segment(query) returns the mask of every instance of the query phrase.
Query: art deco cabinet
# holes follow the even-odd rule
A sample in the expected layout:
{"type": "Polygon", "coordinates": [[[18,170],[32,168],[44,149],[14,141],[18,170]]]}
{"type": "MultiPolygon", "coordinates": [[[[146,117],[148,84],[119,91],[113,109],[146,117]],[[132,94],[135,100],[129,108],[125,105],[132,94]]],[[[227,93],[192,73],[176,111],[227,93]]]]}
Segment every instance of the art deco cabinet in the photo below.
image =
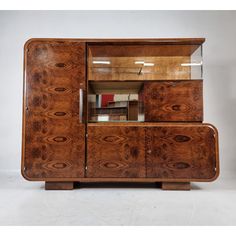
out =
{"type": "Polygon", "coordinates": [[[72,189],[75,182],[153,182],[160,183],[163,189],[174,189],[185,190],[190,189],[190,182],[207,182],[215,180],[219,174],[218,139],[217,129],[212,125],[203,123],[202,45],[205,39],[199,38],[184,39],[32,39],[26,42],[24,50],[24,85],[23,118],[22,165],[22,175],[28,180],[46,182],[45,189],[72,189]]]}

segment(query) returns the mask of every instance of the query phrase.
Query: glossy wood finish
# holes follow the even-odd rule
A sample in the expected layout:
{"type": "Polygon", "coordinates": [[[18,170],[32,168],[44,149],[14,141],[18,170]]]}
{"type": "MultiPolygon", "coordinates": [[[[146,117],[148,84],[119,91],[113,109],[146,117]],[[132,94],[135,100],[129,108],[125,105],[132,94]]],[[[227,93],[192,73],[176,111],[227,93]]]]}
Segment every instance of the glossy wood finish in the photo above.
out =
{"type": "Polygon", "coordinates": [[[32,38],[27,41],[26,44],[30,43],[32,41],[36,41],[34,40],[45,42],[53,42],[57,41],[70,42],[82,42],[87,43],[90,45],[94,45],[92,44],[99,45],[108,45],[106,44],[115,45],[120,44],[124,45],[128,45],[139,44],[143,45],[144,43],[148,45],[190,45],[201,45],[205,42],[205,38],[81,38],[77,39],[71,38],[62,38],[64,39],[58,38],[32,38]]]}
{"type": "Polygon", "coordinates": [[[194,44],[176,45],[175,44],[169,45],[160,45],[156,44],[154,45],[146,44],[144,41],[142,45],[137,44],[133,43],[132,45],[119,44],[115,45],[110,45],[109,43],[100,45],[99,44],[93,45],[89,44],[88,48],[89,52],[93,58],[109,57],[122,58],[127,59],[127,57],[132,57],[138,59],[139,57],[139,59],[143,57],[170,57],[168,56],[176,57],[180,56],[182,57],[187,56],[191,56],[196,50],[199,46],[198,44],[194,44]]]}
{"type": "Polygon", "coordinates": [[[87,177],[104,177],[115,178],[119,177],[132,178],[145,177],[145,131],[143,127],[125,126],[116,125],[110,126],[94,126],[89,124],[88,128],[87,153],[87,177]]]}
{"type": "Polygon", "coordinates": [[[203,99],[202,80],[192,80],[190,81],[166,81],[144,82],[144,101],[145,117],[145,121],[149,122],[156,121],[203,121],[203,99]]]}
{"type": "Polygon", "coordinates": [[[123,170],[125,170],[124,164],[127,154],[132,157],[130,149],[135,143],[138,147],[138,157],[140,161],[136,161],[138,168],[145,166],[146,171],[144,176],[139,175],[135,177],[139,177],[143,182],[143,177],[150,178],[151,182],[155,182],[159,181],[178,182],[205,181],[213,181],[219,174],[218,137],[217,131],[213,126],[206,124],[184,123],[95,123],[88,124],[89,137],[88,138],[88,173],[87,177],[91,178],[94,177],[98,178],[125,177],[130,178],[133,176],[123,175],[123,170]],[[115,163],[108,168],[109,164],[115,159],[115,163]],[[130,147],[125,150],[126,141],[126,140],[130,147]],[[132,135],[126,135],[126,132],[132,135]],[[144,140],[145,137],[145,144],[143,144],[144,140]],[[133,131],[128,132],[129,129],[133,131]],[[140,159],[143,157],[145,160],[140,159]],[[117,169],[119,166],[120,170],[117,169]]]}
{"type": "Polygon", "coordinates": [[[34,180],[42,178],[66,178],[84,177],[85,148],[85,127],[83,118],[80,116],[82,107],[80,107],[81,97],[80,92],[86,88],[85,77],[85,44],[76,42],[52,41],[46,41],[34,40],[27,43],[25,47],[25,96],[23,110],[24,114],[23,137],[23,155],[22,170],[23,174],[27,179],[34,180]]]}
{"type": "Polygon", "coordinates": [[[46,182],[45,185],[45,190],[73,190],[74,188],[74,182],[46,182]]]}
{"type": "Polygon", "coordinates": [[[165,190],[190,190],[191,188],[190,182],[163,182],[161,186],[162,189],[165,190]]]}
{"type": "Polygon", "coordinates": [[[156,178],[181,179],[185,179],[188,181],[191,179],[213,179],[217,174],[217,163],[216,131],[212,127],[203,125],[179,126],[172,126],[146,127],[146,149],[147,177],[156,178]]]}

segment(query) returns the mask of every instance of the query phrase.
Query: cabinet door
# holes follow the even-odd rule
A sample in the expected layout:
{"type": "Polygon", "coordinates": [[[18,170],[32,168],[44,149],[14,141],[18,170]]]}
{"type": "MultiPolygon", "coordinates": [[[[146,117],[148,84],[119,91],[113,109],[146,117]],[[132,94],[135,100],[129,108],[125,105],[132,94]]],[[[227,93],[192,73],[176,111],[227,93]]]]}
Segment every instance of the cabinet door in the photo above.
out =
{"type": "Polygon", "coordinates": [[[146,146],[147,168],[147,177],[167,179],[213,179],[218,173],[218,150],[217,131],[209,125],[199,124],[200,125],[165,125],[154,127],[146,127],[146,146]]]}
{"type": "Polygon", "coordinates": [[[145,117],[145,121],[195,121],[203,121],[203,110],[202,87],[202,80],[192,80],[190,81],[163,81],[149,82],[145,82],[144,87],[144,101],[145,117]]]}
{"type": "Polygon", "coordinates": [[[82,111],[82,106],[83,98],[82,91],[85,90],[85,43],[69,41],[31,40],[25,46],[25,79],[24,104],[23,111],[24,115],[23,128],[23,160],[22,171],[24,176],[29,179],[67,178],[84,177],[85,144],[85,126],[83,122],[82,111]]]}
{"type": "Polygon", "coordinates": [[[132,178],[145,177],[145,129],[146,128],[142,127],[115,125],[103,125],[97,126],[89,123],[88,130],[87,159],[87,177],[125,177],[132,178]]]}

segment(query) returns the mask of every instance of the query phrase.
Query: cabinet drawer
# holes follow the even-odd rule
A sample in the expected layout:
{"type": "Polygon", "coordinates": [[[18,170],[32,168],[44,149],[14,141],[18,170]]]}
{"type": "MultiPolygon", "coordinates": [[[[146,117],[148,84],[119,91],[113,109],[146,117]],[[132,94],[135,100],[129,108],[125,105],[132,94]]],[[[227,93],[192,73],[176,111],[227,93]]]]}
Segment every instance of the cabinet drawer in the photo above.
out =
{"type": "Polygon", "coordinates": [[[203,109],[202,84],[202,80],[194,80],[190,81],[166,81],[144,82],[144,101],[145,117],[145,121],[155,122],[156,121],[203,121],[203,109]]]}

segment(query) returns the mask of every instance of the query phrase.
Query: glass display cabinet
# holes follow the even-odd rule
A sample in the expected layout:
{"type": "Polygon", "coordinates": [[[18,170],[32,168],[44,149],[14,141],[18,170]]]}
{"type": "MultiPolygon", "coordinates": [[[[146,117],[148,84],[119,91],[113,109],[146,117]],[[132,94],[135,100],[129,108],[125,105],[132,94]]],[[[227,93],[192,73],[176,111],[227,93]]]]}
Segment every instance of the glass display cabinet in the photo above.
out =
{"type": "Polygon", "coordinates": [[[202,45],[205,39],[199,38],[187,39],[30,39],[25,46],[25,65],[23,115],[22,174],[27,180],[46,181],[46,189],[72,189],[75,182],[160,182],[163,189],[190,189],[190,182],[213,181],[219,174],[218,139],[217,129],[213,125],[203,123],[203,78],[202,45]]]}
{"type": "MultiPolygon", "coordinates": [[[[150,121],[163,120],[163,118],[154,117],[150,118],[152,112],[158,112],[159,107],[149,107],[149,103],[151,88],[155,88],[163,83],[155,83],[155,81],[168,81],[173,80],[177,81],[187,80],[202,80],[202,45],[190,45],[94,45],[88,46],[88,86],[89,92],[88,96],[89,108],[89,122],[110,121],[150,121]]],[[[192,82],[190,83],[184,83],[191,89],[200,89],[201,82],[192,82]]],[[[175,121],[181,120],[185,121],[187,113],[175,121]]],[[[167,117],[170,111],[165,113],[167,117]]],[[[199,116],[202,115],[199,109],[199,116]]],[[[200,104],[198,108],[201,109],[200,104]]],[[[196,119],[200,119],[198,116],[196,119]]]]}

